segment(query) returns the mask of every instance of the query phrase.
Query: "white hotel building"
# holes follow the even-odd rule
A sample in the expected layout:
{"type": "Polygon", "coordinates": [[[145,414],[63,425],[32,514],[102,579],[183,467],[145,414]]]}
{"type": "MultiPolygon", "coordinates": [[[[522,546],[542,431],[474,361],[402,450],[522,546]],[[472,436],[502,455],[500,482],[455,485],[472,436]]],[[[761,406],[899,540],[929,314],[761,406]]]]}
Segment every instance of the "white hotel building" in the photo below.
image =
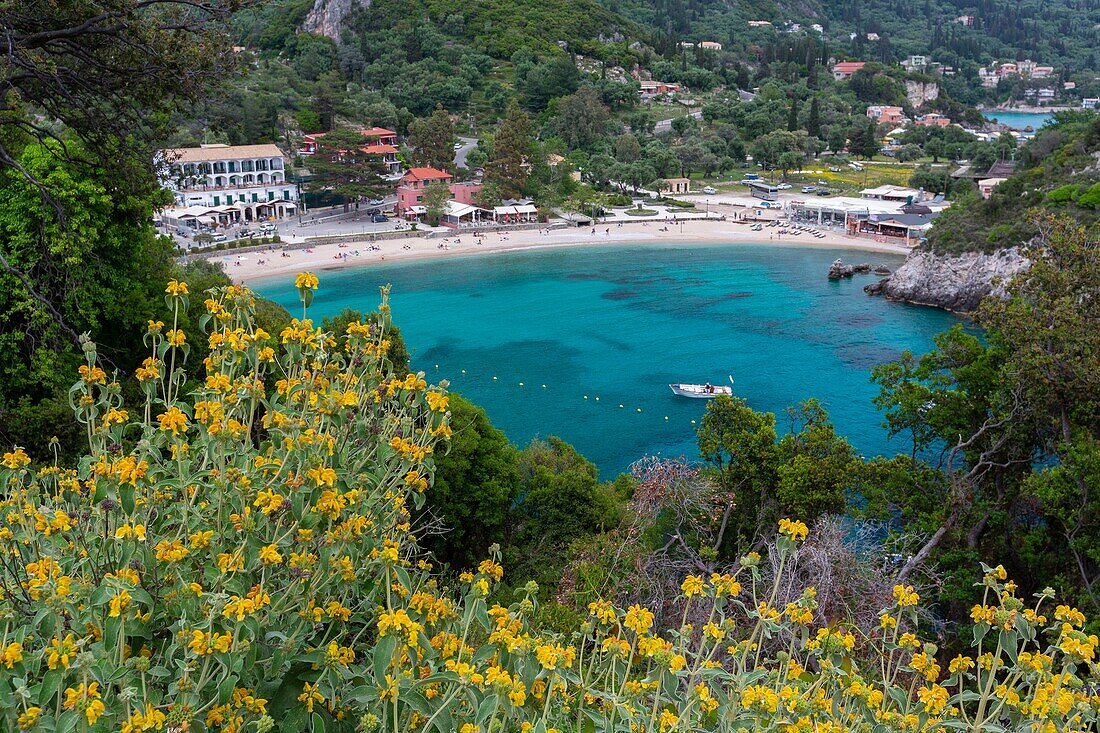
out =
{"type": "Polygon", "coordinates": [[[297,186],[286,179],[286,157],[275,144],[236,146],[219,144],[162,151],[163,183],[173,194],[178,209],[164,214],[174,219],[195,219],[209,223],[227,224],[235,222],[283,219],[296,213],[298,205],[297,186]]]}

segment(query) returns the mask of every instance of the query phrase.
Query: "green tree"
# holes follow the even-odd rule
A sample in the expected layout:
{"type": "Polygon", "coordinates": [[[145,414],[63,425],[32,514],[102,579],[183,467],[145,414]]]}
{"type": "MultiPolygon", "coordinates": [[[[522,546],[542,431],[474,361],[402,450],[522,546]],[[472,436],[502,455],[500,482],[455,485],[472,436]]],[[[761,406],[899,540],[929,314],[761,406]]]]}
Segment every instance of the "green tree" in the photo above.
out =
{"type": "Polygon", "coordinates": [[[512,101],[493,139],[493,152],[485,166],[485,180],[497,183],[505,197],[519,197],[526,188],[533,147],[531,125],[527,115],[516,102],[512,101]]]}
{"type": "Polygon", "coordinates": [[[799,110],[799,103],[797,99],[792,99],[789,109],[787,121],[787,130],[790,132],[794,132],[800,129],[798,120],[799,110]]]}
{"type": "Polygon", "coordinates": [[[450,116],[440,103],[429,117],[415,120],[409,125],[409,144],[413,151],[413,161],[419,165],[427,166],[446,171],[452,171],[454,167],[454,147],[455,137],[454,126],[450,116]]]}
{"type": "Polygon", "coordinates": [[[811,101],[806,128],[807,134],[812,137],[821,138],[821,130],[820,105],[818,97],[814,96],[811,101]]]}
{"type": "Polygon", "coordinates": [[[880,145],[877,139],[876,123],[868,118],[857,122],[848,133],[850,139],[848,147],[850,152],[855,156],[869,159],[880,153],[880,145]]]}
{"type": "Polygon", "coordinates": [[[359,131],[345,128],[328,132],[317,140],[317,149],[309,164],[312,177],[307,184],[308,191],[328,192],[340,198],[347,212],[351,202],[384,194],[390,188],[384,178],[387,168],[381,155],[365,151],[367,141],[359,131]]]}
{"type": "Polygon", "coordinates": [[[523,568],[523,575],[533,577],[542,586],[554,588],[561,579],[563,569],[567,561],[566,550],[571,542],[614,528],[620,520],[621,508],[613,487],[599,484],[596,467],[586,460],[569,444],[552,435],[545,441],[535,440],[520,453],[519,466],[522,483],[521,497],[511,515],[512,535],[506,554],[515,566],[523,568]]]}
{"type": "Polygon", "coordinates": [[[422,196],[422,205],[426,208],[425,216],[431,226],[437,226],[446,209],[446,203],[452,199],[451,192],[447,184],[438,182],[427,185],[422,196]]]}
{"type": "Polygon", "coordinates": [[[448,529],[445,533],[429,535],[424,544],[441,561],[458,568],[473,567],[487,556],[489,545],[507,543],[512,507],[519,494],[521,483],[517,451],[502,433],[491,424],[484,410],[455,393],[451,393],[449,407],[453,433],[448,451],[436,457],[434,482],[427,495],[426,514],[438,520],[448,529]]]}
{"type": "Polygon", "coordinates": [[[771,491],[776,483],[778,463],[774,414],[753,411],[742,398],[723,396],[710,400],[697,433],[700,455],[709,465],[719,496],[715,500],[724,507],[722,516],[714,519],[720,524],[715,541],[721,556],[728,559],[736,556],[756,540],[758,529],[771,523],[776,511],[771,491]]]}
{"type": "Polygon", "coordinates": [[[559,136],[572,148],[588,148],[606,135],[609,118],[608,110],[601,102],[597,93],[590,87],[583,87],[575,93],[560,100],[557,109],[557,115],[549,125],[551,131],[559,136]]]}

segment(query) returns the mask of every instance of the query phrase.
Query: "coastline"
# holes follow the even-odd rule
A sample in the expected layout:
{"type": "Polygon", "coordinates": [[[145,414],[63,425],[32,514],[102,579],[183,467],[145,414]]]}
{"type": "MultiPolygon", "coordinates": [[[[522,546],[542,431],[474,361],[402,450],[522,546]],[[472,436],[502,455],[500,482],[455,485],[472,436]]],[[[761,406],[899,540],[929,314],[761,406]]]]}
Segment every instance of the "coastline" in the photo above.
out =
{"type": "Polygon", "coordinates": [[[775,227],[753,232],[749,227],[753,220],[743,222],[695,220],[666,225],[663,221],[632,222],[626,226],[598,225],[594,236],[588,228],[486,232],[478,246],[471,231],[457,232],[451,237],[419,237],[375,242],[378,251],[368,251],[369,242],[318,245],[309,250],[297,249],[283,253],[276,247],[275,251],[220,255],[208,259],[223,265],[227,274],[236,282],[245,283],[305,271],[326,272],[353,267],[378,266],[393,262],[423,261],[558,248],[593,248],[612,245],[679,246],[692,244],[709,245],[733,245],[740,244],[839,249],[846,249],[858,252],[907,255],[910,250],[907,246],[881,242],[823,230],[824,238],[817,238],[803,232],[796,236],[776,234],[775,227]]]}

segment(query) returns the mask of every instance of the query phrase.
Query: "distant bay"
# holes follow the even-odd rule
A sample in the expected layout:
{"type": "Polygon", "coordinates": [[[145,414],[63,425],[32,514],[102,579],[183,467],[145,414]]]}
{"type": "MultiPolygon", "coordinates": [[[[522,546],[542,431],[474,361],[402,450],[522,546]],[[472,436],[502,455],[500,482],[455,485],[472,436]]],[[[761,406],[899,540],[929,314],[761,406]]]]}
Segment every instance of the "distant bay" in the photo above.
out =
{"type": "Polygon", "coordinates": [[[987,110],[982,113],[988,119],[1005,125],[1014,130],[1023,131],[1029,127],[1036,131],[1053,118],[1053,113],[1032,113],[991,110],[987,110]]]}
{"type": "MultiPolygon", "coordinates": [[[[823,249],[756,245],[645,246],[522,252],[320,272],[321,285],[310,311],[315,320],[348,307],[366,311],[377,306],[379,284],[392,283],[391,306],[412,354],[413,368],[426,371],[430,381],[449,379],[452,387],[486,409],[492,421],[520,446],[536,436],[558,435],[573,444],[609,478],[646,454],[697,458],[694,431],[706,402],[673,396],[667,385],[672,382],[734,382],[734,390],[754,408],[776,412],[780,431],[785,429],[784,408],[814,396],[823,403],[840,431],[866,456],[906,451],[903,439],[889,440],[872,400],[878,391],[869,380],[871,367],[898,357],[906,348],[921,353],[933,347],[933,336],[957,321],[948,313],[871,298],[861,292],[869,277],[829,283],[824,275],[834,258],[899,266],[900,256],[823,249]]],[[[255,282],[255,290],[296,312],[299,308],[291,277],[255,282]]]]}

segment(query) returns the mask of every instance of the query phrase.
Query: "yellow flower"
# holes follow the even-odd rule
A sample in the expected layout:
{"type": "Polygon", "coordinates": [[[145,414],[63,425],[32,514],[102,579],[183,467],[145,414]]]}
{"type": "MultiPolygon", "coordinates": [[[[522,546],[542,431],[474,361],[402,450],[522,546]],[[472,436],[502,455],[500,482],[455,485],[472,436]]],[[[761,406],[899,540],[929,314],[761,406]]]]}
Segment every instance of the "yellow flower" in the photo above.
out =
{"type": "Polygon", "coordinates": [[[690,598],[694,596],[702,594],[704,587],[704,582],[701,576],[690,575],[685,578],[680,587],[685,597],[690,598]]]}
{"type": "Polygon", "coordinates": [[[184,295],[188,295],[188,286],[186,282],[180,281],[172,279],[168,284],[165,291],[167,294],[175,296],[184,295]]]}
{"type": "Polygon", "coordinates": [[[298,289],[303,289],[316,290],[319,285],[319,281],[316,275],[311,272],[301,272],[296,276],[295,285],[298,289]]]}
{"type": "Polygon", "coordinates": [[[784,518],[779,521],[779,533],[795,541],[800,541],[805,540],[808,536],[808,528],[803,522],[784,518]]]}
{"type": "Polygon", "coordinates": [[[109,605],[109,617],[119,617],[131,604],[132,600],[128,591],[123,590],[111,598],[109,605]]]}
{"type": "Polygon", "coordinates": [[[0,654],[0,663],[8,669],[12,669],[15,664],[21,662],[23,658],[23,645],[19,642],[12,642],[7,645],[0,654]]]}
{"type": "Polygon", "coordinates": [[[21,447],[16,447],[13,452],[5,452],[3,455],[2,465],[7,468],[12,469],[17,469],[30,464],[31,460],[30,458],[21,447]]]}
{"type": "Polygon", "coordinates": [[[634,603],[627,611],[624,622],[624,625],[629,629],[640,635],[646,633],[652,625],[654,620],[654,616],[652,612],[634,603]]]}
{"type": "Polygon", "coordinates": [[[29,729],[35,726],[42,711],[42,708],[35,706],[31,706],[21,713],[17,719],[17,723],[20,729],[25,730],[29,729]]]}
{"type": "Polygon", "coordinates": [[[319,692],[317,687],[307,682],[304,684],[303,691],[297,698],[299,702],[303,702],[308,712],[312,712],[316,703],[324,703],[325,699],[319,692]]]}
{"type": "Polygon", "coordinates": [[[262,562],[266,565],[282,564],[283,558],[279,553],[275,544],[270,544],[261,548],[259,556],[262,562]]]}
{"type": "Polygon", "coordinates": [[[165,432],[170,432],[174,435],[178,435],[182,431],[186,431],[188,427],[189,423],[187,416],[178,407],[172,407],[166,412],[159,415],[158,420],[160,425],[160,429],[165,432]]]}

